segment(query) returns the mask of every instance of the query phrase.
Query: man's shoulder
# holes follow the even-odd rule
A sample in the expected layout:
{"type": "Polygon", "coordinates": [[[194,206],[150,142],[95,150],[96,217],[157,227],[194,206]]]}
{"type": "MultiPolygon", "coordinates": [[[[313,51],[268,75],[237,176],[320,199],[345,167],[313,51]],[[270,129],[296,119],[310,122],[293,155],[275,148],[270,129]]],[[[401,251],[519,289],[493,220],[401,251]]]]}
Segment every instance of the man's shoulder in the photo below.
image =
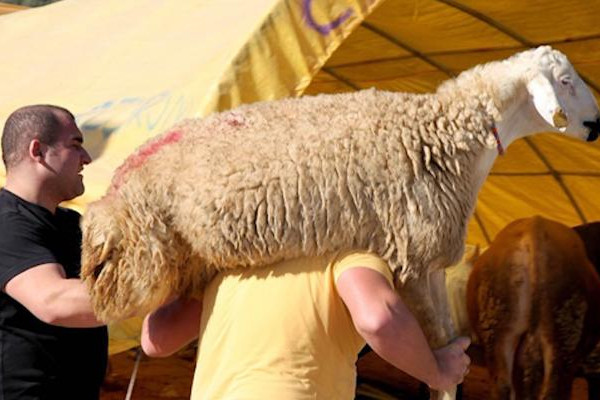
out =
{"type": "Polygon", "coordinates": [[[20,204],[17,199],[8,195],[6,191],[2,190],[0,193],[0,225],[5,226],[8,224],[12,224],[19,221],[24,221],[28,219],[23,213],[22,207],[20,207],[20,204]]]}
{"type": "Polygon", "coordinates": [[[0,236],[0,243],[4,244],[10,243],[17,238],[31,237],[32,239],[41,236],[45,236],[52,232],[48,218],[43,213],[50,213],[45,210],[41,211],[31,206],[30,204],[9,192],[0,189],[0,232],[3,232],[0,236]]]}
{"type": "Polygon", "coordinates": [[[27,201],[7,190],[3,188],[0,191],[0,219],[4,221],[24,220],[23,221],[34,219],[38,219],[38,215],[49,212],[42,207],[27,201]]]}
{"type": "Polygon", "coordinates": [[[8,191],[3,188],[0,191],[0,216],[6,214],[10,214],[18,211],[18,198],[14,195],[8,191]]]}
{"type": "Polygon", "coordinates": [[[81,214],[75,210],[70,208],[64,207],[57,207],[57,211],[56,212],[59,217],[67,220],[76,221],[78,222],[81,217],[81,214]]]}
{"type": "Polygon", "coordinates": [[[335,280],[337,280],[342,273],[348,270],[356,268],[365,268],[373,270],[383,275],[391,284],[393,281],[393,274],[387,262],[377,254],[371,252],[357,250],[359,251],[350,251],[339,253],[336,257],[333,265],[335,280]]]}

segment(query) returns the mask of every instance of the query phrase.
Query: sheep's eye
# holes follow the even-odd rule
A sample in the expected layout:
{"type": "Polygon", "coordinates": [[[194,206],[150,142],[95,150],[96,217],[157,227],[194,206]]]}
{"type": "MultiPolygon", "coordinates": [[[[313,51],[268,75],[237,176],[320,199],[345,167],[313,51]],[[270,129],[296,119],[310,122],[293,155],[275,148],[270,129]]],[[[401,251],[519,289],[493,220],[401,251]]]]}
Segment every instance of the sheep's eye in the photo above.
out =
{"type": "Polygon", "coordinates": [[[572,84],[572,80],[570,76],[561,76],[559,80],[562,86],[568,86],[572,84]]]}

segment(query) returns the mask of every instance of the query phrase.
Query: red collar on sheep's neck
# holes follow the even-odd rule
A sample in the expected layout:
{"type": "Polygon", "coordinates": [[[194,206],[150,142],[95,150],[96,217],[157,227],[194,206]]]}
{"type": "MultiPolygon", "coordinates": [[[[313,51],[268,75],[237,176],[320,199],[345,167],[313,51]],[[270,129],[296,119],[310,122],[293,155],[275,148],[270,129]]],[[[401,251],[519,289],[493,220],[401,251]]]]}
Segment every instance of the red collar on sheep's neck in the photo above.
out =
{"type": "Polygon", "coordinates": [[[492,123],[491,129],[493,134],[496,141],[498,154],[500,155],[504,155],[504,149],[500,140],[500,138],[496,127],[494,123],[492,123]]]}

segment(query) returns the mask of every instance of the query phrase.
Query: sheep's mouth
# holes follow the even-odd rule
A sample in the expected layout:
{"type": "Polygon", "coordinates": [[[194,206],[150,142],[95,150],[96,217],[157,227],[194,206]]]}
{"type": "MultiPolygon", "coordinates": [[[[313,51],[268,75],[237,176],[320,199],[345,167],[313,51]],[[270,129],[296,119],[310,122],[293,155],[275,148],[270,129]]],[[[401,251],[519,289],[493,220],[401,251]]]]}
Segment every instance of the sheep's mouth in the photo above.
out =
{"type": "Polygon", "coordinates": [[[593,121],[585,121],[584,120],[583,125],[589,129],[589,133],[587,139],[585,139],[589,142],[595,141],[599,136],[600,132],[600,117],[593,121]]]}

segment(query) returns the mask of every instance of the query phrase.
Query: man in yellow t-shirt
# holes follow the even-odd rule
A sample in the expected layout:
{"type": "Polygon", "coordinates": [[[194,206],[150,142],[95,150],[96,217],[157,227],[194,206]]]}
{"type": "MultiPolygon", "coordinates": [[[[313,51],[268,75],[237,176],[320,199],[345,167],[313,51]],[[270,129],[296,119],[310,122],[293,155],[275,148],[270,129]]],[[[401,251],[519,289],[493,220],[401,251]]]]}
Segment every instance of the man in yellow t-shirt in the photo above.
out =
{"type": "Polygon", "coordinates": [[[436,352],[430,349],[416,320],[393,289],[391,272],[387,264],[374,254],[354,252],[286,261],[259,269],[230,271],[219,274],[208,286],[202,301],[177,299],[145,317],[142,335],[142,346],[149,356],[165,356],[171,354],[199,335],[197,363],[192,390],[191,399],[354,399],[356,380],[355,363],[359,352],[366,342],[385,360],[437,389],[443,389],[461,382],[468,369],[470,361],[464,351],[469,344],[468,338],[461,338],[436,352]]]}

